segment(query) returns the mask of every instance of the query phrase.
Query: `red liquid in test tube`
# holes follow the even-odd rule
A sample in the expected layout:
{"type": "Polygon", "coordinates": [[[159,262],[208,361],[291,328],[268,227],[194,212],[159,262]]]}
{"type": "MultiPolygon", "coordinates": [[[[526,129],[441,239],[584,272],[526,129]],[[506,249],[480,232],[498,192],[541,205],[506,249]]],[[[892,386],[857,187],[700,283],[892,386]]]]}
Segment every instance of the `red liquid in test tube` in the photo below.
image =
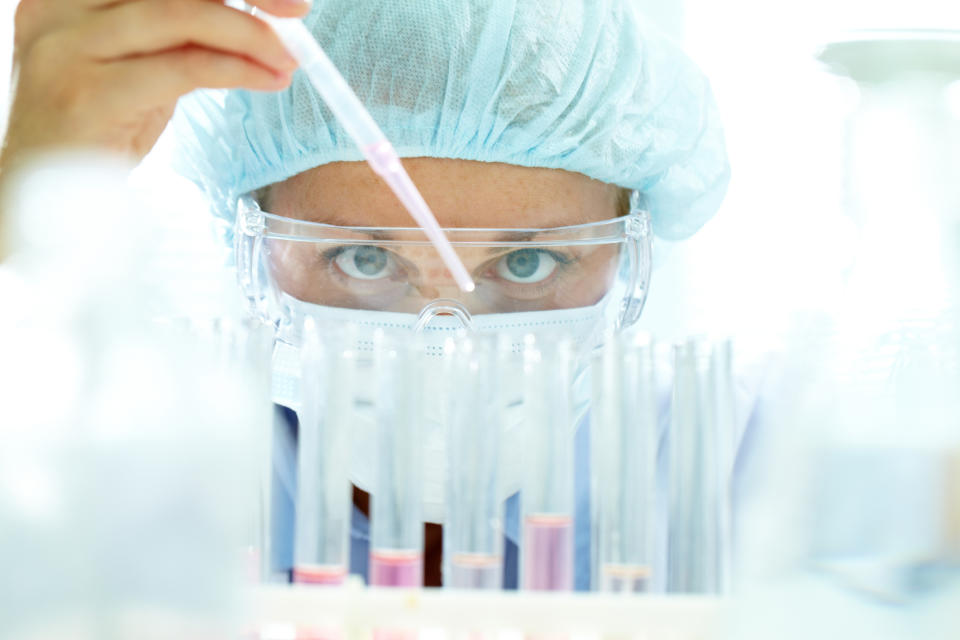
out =
{"type": "Polygon", "coordinates": [[[523,588],[531,590],[573,590],[573,518],[565,515],[531,515],[525,518],[523,536],[523,588]]]}
{"type": "Polygon", "coordinates": [[[346,581],[347,571],[345,567],[338,565],[302,565],[294,567],[293,572],[293,579],[295,583],[320,585],[327,586],[340,586],[346,581]]]}
{"type": "Polygon", "coordinates": [[[421,552],[409,551],[396,551],[379,550],[371,552],[370,557],[369,573],[371,586],[402,587],[422,587],[423,575],[423,557],[421,552]]]}
{"type": "MultiPolygon", "coordinates": [[[[342,565],[300,565],[293,568],[293,581],[298,584],[332,587],[341,586],[345,583],[348,572],[342,565]]],[[[336,629],[323,629],[303,627],[297,627],[295,640],[343,640],[344,634],[342,630],[336,629]]]]}

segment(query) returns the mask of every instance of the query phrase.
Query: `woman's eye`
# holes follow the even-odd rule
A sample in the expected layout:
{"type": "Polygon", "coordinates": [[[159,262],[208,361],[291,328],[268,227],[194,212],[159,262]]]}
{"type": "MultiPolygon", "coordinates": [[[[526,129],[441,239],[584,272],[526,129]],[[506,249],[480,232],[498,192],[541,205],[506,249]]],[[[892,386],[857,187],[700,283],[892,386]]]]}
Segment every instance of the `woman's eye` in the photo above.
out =
{"type": "Polygon", "coordinates": [[[347,276],[358,279],[371,280],[379,279],[391,275],[393,268],[393,260],[387,251],[378,247],[365,245],[361,245],[346,248],[338,253],[335,259],[335,263],[347,276]]]}
{"type": "Polygon", "coordinates": [[[557,266],[557,261],[550,252],[538,249],[524,249],[514,251],[500,258],[496,266],[498,276],[510,282],[525,284],[537,283],[546,279],[553,273],[557,266]]]}

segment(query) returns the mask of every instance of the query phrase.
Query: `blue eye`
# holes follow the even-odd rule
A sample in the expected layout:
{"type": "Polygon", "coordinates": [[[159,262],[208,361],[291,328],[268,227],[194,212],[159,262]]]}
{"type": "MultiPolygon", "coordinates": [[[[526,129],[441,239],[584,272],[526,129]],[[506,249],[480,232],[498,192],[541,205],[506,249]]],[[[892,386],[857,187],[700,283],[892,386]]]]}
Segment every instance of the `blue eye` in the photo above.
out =
{"type": "Polygon", "coordinates": [[[500,258],[496,266],[497,275],[508,281],[523,284],[531,284],[541,282],[550,276],[555,270],[558,262],[550,252],[538,249],[523,249],[514,251],[500,258]]]}
{"type": "Polygon", "coordinates": [[[336,265],[349,277],[366,280],[380,279],[392,275],[394,263],[387,251],[378,247],[366,245],[359,245],[346,248],[338,253],[335,258],[336,265]]]}

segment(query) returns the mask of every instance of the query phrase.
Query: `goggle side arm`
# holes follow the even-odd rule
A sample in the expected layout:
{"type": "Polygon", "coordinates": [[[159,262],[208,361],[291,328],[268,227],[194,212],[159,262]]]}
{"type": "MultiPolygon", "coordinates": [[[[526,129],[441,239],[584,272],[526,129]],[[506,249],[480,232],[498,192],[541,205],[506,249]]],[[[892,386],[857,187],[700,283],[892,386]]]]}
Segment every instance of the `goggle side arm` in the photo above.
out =
{"type": "Polygon", "coordinates": [[[241,198],[236,209],[237,213],[234,237],[234,248],[238,283],[242,293],[247,301],[249,312],[264,321],[270,320],[266,304],[265,286],[260,271],[263,232],[265,228],[265,222],[263,214],[256,205],[245,198],[241,198]]]}

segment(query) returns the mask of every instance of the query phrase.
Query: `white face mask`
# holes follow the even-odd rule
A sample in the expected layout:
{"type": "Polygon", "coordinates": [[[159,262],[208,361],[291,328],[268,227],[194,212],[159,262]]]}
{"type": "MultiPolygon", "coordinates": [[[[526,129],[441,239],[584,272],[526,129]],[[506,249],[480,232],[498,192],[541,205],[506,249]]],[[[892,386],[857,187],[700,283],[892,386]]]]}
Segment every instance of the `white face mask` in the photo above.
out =
{"type": "MultiPolygon", "coordinates": [[[[506,333],[516,352],[520,352],[524,336],[532,333],[542,338],[551,334],[569,336],[585,345],[592,345],[602,324],[603,312],[601,304],[591,307],[561,310],[479,315],[471,318],[474,331],[506,333]]],[[[423,517],[426,522],[442,523],[445,509],[446,463],[445,428],[441,414],[442,403],[431,403],[425,409],[421,458],[423,465],[423,517]]],[[[359,488],[371,492],[375,477],[376,423],[372,392],[371,376],[354,375],[355,421],[351,429],[351,448],[350,481],[359,488]]],[[[376,329],[413,329],[418,317],[412,314],[328,307],[304,302],[284,295],[290,310],[301,317],[311,316],[318,326],[349,323],[357,327],[356,342],[359,347],[371,348],[376,329]]],[[[519,390],[516,400],[509,402],[501,436],[501,483],[504,499],[519,490],[524,470],[522,432],[523,405],[519,390]]],[[[273,362],[273,401],[297,411],[301,404],[299,336],[284,336],[282,331],[275,347],[273,362]]],[[[463,329],[461,321],[451,316],[436,316],[421,330],[428,350],[440,351],[447,339],[463,329]]],[[[589,381],[584,366],[579,368],[575,377],[573,392],[576,419],[570,430],[575,428],[586,411],[590,395],[589,381]]],[[[504,388],[522,390],[522,380],[506,380],[504,388]]],[[[519,368],[512,368],[503,375],[519,377],[519,368]]]]}

